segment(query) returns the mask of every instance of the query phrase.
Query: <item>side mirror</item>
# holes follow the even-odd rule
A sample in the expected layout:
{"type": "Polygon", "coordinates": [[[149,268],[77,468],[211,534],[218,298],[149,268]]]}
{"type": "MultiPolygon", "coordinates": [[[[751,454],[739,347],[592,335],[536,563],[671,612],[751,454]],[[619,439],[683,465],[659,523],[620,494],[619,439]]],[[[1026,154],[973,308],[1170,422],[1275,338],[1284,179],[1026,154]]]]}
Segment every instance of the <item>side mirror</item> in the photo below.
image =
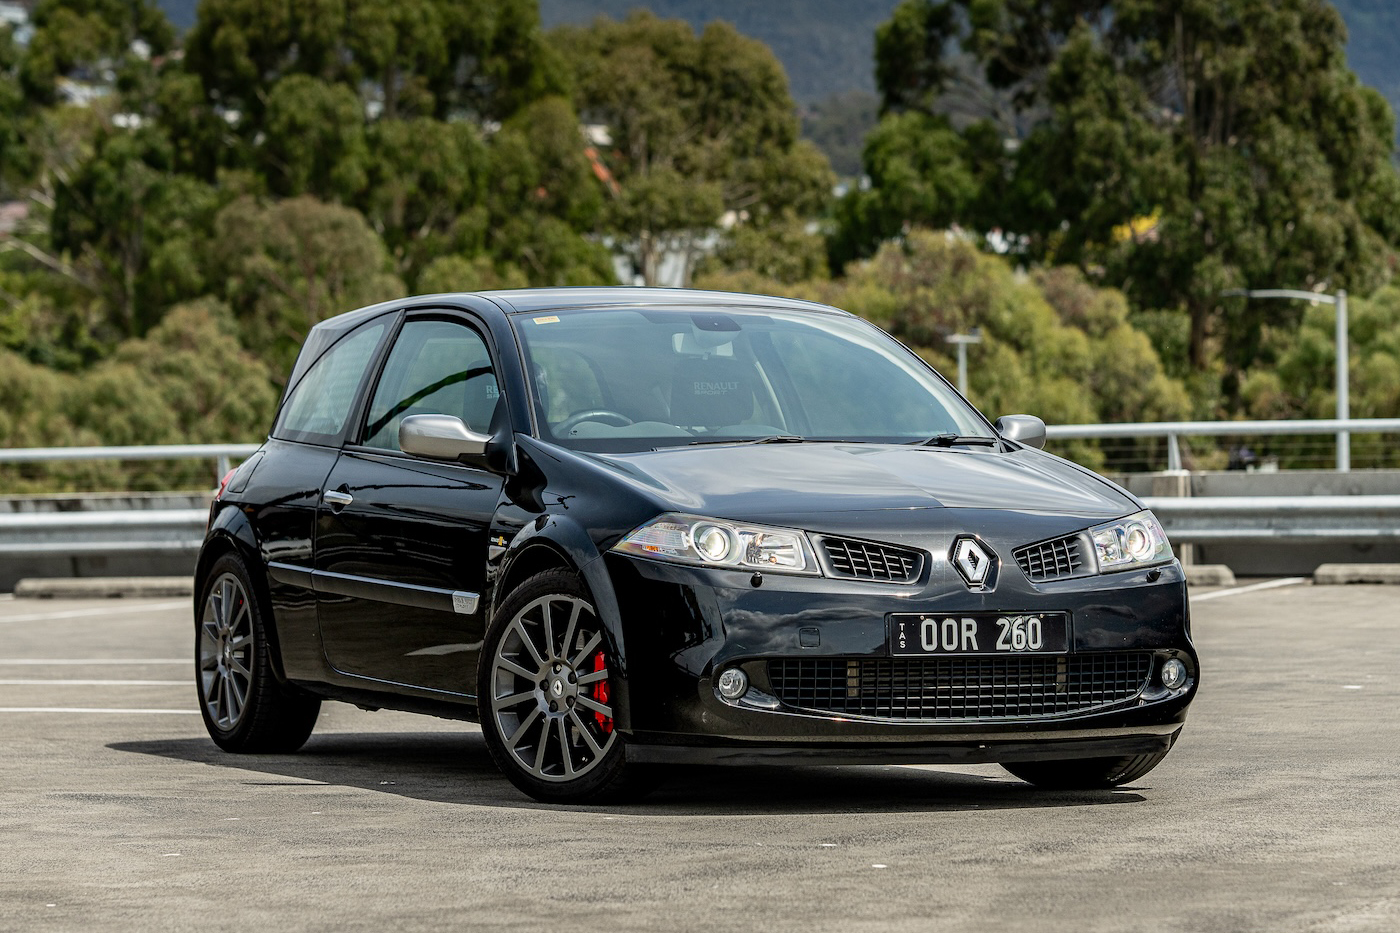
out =
{"type": "Polygon", "coordinates": [[[483,457],[491,436],[471,431],[459,417],[442,414],[420,414],[404,417],[399,427],[399,444],[402,451],[410,455],[427,459],[443,461],[460,461],[483,457]]]}
{"type": "Polygon", "coordinates": [[[997,432],[1005,438],[1038,449],[1043,449],[1046,438],[1046,430],[1044,422],[1038,416],[1019,414],[1003,416],[997,419],[994,426],[997,432]]]}

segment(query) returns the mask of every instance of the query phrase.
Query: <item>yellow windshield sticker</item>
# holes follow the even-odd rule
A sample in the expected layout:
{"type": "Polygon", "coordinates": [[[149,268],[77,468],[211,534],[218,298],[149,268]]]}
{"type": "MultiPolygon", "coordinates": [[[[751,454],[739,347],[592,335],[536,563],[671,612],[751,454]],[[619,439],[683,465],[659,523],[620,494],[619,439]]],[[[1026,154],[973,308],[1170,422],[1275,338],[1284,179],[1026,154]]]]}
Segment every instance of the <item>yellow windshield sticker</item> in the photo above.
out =
{"type": "Polygon", "coordinates": [[[560,317],[551,315],[549,316],[537,317],[533,319],[534,323],[539,324],[544,324],[557,323],[560,317]]]}

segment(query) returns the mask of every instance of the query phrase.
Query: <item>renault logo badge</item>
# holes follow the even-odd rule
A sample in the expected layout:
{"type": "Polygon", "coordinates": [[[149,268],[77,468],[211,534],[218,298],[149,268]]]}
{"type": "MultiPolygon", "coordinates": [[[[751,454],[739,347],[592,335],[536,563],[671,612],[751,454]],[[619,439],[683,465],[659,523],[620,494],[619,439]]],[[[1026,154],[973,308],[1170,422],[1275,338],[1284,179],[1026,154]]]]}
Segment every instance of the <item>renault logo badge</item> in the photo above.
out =
{"type": "Polygon", "coordinates": [[[969,587],[975,589],[980,589],[986,584],[996,558],[974,539],[969,537],[956,539],[951,552],[952,562],[969,587]]]}

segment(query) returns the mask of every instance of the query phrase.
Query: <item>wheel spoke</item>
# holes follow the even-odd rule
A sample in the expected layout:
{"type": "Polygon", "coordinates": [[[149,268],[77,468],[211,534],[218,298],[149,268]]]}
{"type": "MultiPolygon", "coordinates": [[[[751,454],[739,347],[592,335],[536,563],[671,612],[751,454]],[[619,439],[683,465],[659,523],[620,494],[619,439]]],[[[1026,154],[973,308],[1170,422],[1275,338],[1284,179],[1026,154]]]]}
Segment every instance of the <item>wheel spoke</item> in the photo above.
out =
{"type": "Polygon", "coordinates": [[[604,705],[585,695],[580,694],[577,698],[577,704],[600,714],[608,718],[612,718],[612,711],[610,706],[604,705]]]}
{"type": "Polygon", "coordinates": [[[538,774],[543,774],[543,764],[548,743],[553,733],[553,730],[548,722],[546,722],[540,734],[537,746],[535,761],[532,769],[538,774]]]}
{"type": "Polygon", "coordinates": [[[240,689],[237,678],[230,676],[225,679],[229,686],[230,710],[230,724],[236,723],[239,719],[246,701],[246,691],[240,689]]]}
{"type": "Polygon", "coordinates": [[[540,676],[540,671],[532,672],[518,664],[508,659],[498,656],[496,663],[497,668],[505,670],[521,678],[532,681],[538,680],[540,676]]]}
{"type": "Polygon", "coordinates": [[[230,612],[230,606],[232,599],[232,583],[231,578],[226,577],[223,582],[221,587],[219,620],[222,627],[226,628],[231,625],[230,612]]]}
{"type": "Polygon", "coordinates": [[[572,777],[576,774],[572,759],[571,744],[568,738],[567,721],[563,716],[556,720],[558,728],[558,732],[562,758],[566,776],[572,777]]]}
{"type": "Polygon", "coordinates": [[[602,755],[602,749],[592,735],[585,722],[578,714],[576,710],[572,709],[568,712],[570,717],[573,720],[578,731],[582,736],[595,757],[602,755]]]}
{"type": "Polygon", "coordinates": [[[204,703],[213,718],[218,719],[222,686],[221,682],[223,678],[222,673],[216,667],[212,670],[205,687],[204,703]]]}
{"type": "Polygon", "coordinates": [[[251,644],[252,640],[251,633],[244,633],[236,636],[230,639],[229,643],[232,650],[238,651],[244,647],[251,644]]]}
{"type": "Polygon", "coordinates": [[[242,661],[235,657],[231,658],[232,670],[250,681],[252,676],[250,669],[244,665],[242,661]]]}
{"type": "Polygon", "coordinates": [[[592,684],[601,681],[606,680],[608,676],[608,670],[604,667],[603,669],[583,674],[578,677],[576,683],[580,687],[592,684]]]}
{"type": "Polygon", "coordinates": [[[557,656],[561,658],[568,658],[580,614],[584,603],[575,600],[572,604],[570,615],[564,636],[560,644],[560,649],[557,656]]]}
{"type": "Polygon", "coordinates": [[[218,718],[220,722],[227,720],[231,726],[233,722],[230,712],[231,705],[230,700],[231,689],[229,683],[229,679],[226,675],[220,678],[220,704],[219,706],[220,714],[218,718]]]}
{"type": "MultiPolygon", "coordinates": [[[[514,624],[514,628],[538,669],[543,670],[547,663],[530,637],[521,620],[517,619],[514,624]]],[[[546,611],[544,624],[547,641],[548,629],[547,612],[546,611]]]]}
{"type": "Polygon", "coordinates": [[[536,699],[536,694],[532,691],[527,691],[493,699],[493,705],[498,709],[506,708],[519,705],[528,701],[532,701],[536,699]]]}
{"type": "Polygon", "coordinates": [[[581,666],[584,660],[601,644],[602,636],[600,632],[595,632],[588,640],[584,648],[577,653],[570,663],[576,669],[581,666]]]}
{"type": "Polygon", "coordinates": [[[506,741],[506,745],[514,750],[523,738],[525,733],[534,722],[542,715],[542,711],[537,707],[524,718],[516,729],[506,741]]]}

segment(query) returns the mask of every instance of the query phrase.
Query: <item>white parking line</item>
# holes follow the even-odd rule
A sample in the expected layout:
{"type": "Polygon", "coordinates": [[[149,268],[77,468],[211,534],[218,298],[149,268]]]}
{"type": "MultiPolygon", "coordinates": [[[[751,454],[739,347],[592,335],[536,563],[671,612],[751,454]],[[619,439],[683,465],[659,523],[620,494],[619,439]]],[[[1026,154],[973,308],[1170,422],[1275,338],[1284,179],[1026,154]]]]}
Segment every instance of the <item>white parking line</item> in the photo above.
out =
{"type": "Polygon", "coordinates": [[[9,686],[70,685],[97,686],[185,686],[190,684],[192,680],[91,680],[31,679],[0,679],[0,685],[9,686]]]}
{"type": "Polygon", "coordinates": [[[158,714],[199,715],[199,710],[165,709],[142,709],[96,708],[42,707],[0,707],[0,714],[7,713],[57,713],[80,714],[158,714]]]}
{"type": "Polygon", "coordinates": [[[166,658],[144,659],[58,659],[21,658],[17,659],[0,659],[0,666],[68,666],[155,665],[190,665],[194,663],[192,658],[170,659],[166,658]]]}
{"type": "Polygon", "coordinates": [[[1205,601],[1222,597],[1255,591],[1296,585],[1307,582],[1309,578],[1303,577],[1291,577],[1210,592],[1190,597],[1191,602],[1205,601]]]}
{"type": "Polygon", "coordinates": [[[181,600],[111,607],[54,611],[42,613],[31,613],[0,617],[0,624],[10,623],[59,620],[144,612],[151,612],[190,607],[189,601],[181,600]]]}

